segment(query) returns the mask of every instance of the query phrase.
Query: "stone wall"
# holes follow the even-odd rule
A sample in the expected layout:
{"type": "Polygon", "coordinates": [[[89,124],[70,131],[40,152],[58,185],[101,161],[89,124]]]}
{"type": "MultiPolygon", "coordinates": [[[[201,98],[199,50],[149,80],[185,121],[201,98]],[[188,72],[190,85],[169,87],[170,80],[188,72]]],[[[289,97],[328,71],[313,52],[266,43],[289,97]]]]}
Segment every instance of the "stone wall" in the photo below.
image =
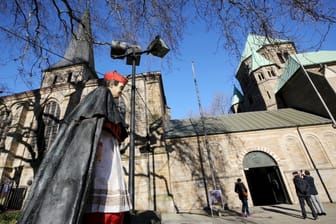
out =
{"type": "MultiPolygon", "coordinates": [[[[167,143],[172,151],[169,156],[170,160],[170,167],[174,167],[171,171],[171,184],[176,206],[181,211],[189,212],[193,210],[199,210],[207,205],[206,196],[206,190],[203,181],[203,177],[207,182],[207,186],[209,190],[214,189],[220,189],[223,195],[224,201],[230,208],[239,208],[241,204],[234,190],[234,184],[237,178],[241,178],[247,186],[247,182],[244,171],[243,160],[248,153],[256,151],[261,151],[272,157],[276,162],[284,182],[291,201],[297,204],[297,199],[292,180],[292,171],[309,169],[314,178],[319,192],[320,199],[325,202],[329,201],[328,191],[332,200],[336,199],[335,189],[336,183],[331,174],[335,174],[336,130],[329,125],[320,125],[307,127],[278,129],[208,136],[211,153],[210,158],[204,145],[204,137],[194,138],[169,139],[167,143]],[[204,170],[204,175],[201,171],[201,164],[200,151],[203,162],[204,170]],[[209,157],[213,165],[213,172],[210,172],[209,157]],[[214,186],[212,179],[213,174],[215,177],[216,186],[214,186]],[[316,171],[318,171],[321,177],[319,178],[316,171]],[[325,183],[326,189],[323,186],[325,183]]],[[[253,203],[250,197],[249,203],[252,207],[253,203]]]]}

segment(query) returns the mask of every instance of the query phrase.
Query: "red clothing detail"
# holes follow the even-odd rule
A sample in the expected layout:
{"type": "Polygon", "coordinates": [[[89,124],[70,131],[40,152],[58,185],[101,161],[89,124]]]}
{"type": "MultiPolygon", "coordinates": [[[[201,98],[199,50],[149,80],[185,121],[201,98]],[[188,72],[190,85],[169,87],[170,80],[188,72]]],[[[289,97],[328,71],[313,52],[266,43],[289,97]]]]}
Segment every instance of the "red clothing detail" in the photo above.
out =
{"type": "Polygon", "coordinates": [[[84,219],[83,224],[123,224],[124,217],[125,213],[87,213],[84,215],[84,219]]]}
{"type": "Polygon", "coordinates": [[[124,84],[125,85],[127,84],[128,80],[128,79],[120,74],[116,71],[111,71],[113,72],[108,72],[104,74],[104,80],[115,80],[124,84]]]}
{"type": "Polygon", "coordinates": [[[108,131],[113,134],[113,135],[118,141],[120,144],[122,141],[121,137],[121,133],[120,126],[117,124],[115,124],[106,120],[105,120],[103,125],[103,129],[108,131]]]}

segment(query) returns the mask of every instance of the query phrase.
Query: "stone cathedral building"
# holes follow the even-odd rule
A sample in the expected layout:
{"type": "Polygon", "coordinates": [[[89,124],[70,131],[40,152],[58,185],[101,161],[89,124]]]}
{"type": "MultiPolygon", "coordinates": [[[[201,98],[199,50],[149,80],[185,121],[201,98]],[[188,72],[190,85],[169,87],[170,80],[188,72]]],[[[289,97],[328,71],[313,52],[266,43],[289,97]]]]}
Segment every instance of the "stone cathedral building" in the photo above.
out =
{"type": "MultiPolygon", "coordinates": [[[[297,203],[291,173],[296,170],[310,170],[315,179],[322,201],[328,202],[336,199],[336,183],[334,179],[336,163],[335,95],[336,85],[336,52],[326,51],[300,54],[296,51],[294,43],[282,40],[268,39],[251,34],[247,40],[236,76],[241,88],[235,87],[232,105],[232,114],[220,116],[171,120],[160,72],[149,72],[136,75],[135,186],[135,210],[156,210],[162,212],[190,212],[202,210],[214,202],[210,192],[216,189],[221,195],[220,205],[232,208],[240,207],[240,203],[233,189],[235,180],[240,177],[248,186],[251,206],[285,203],[297,203]]],[[[40,162],[54,139],[62,120],[84,96],[102,84],[95,71],[89,14],[85,13],[77,32],[77,38],[73,38],[61,60],[43,71],[43,78],[39,89],[0,97],[0,204],[8,208],[20,208],[40,162]]],[[[126,107],[126,120],[129,124],[130,85],[128,85],[119,104],[126,107]]],[[[122,156],[126,177],[128,177],[128,138],[122,146],[124,152],[122,156]]]]}
{"type": "Polygon", "coordinates": [[[212,205],[214,201],[209,194],[213,189],[222,194],[222,203],[230,207],[240,207],[240,202],[234,190],[234,185],[237,178],[241,178],[248,188],[250,198],[249,203],[254,206],[284,203],[298,203],[292,179],[292,171],[309,170],[315,180],[321,201],[328,202],[336,201],[336,183],[333,177],[336,173],[336,125],[335,121],[336,113],[336,51],[324,51],[304,53],[298,53],[293,42],[276,39],[269,39],[255,35],[249,35],[237,70],[236,77],[239,82],[241,91],[235,86],[232,101],[232,110],[233,114],[195,119],[173,120],[167,121],[165,128],[166,150],[170,152],[171,172],[170,182],[177,206],[186,212],[201,207],[205,204],[212,205]]]}

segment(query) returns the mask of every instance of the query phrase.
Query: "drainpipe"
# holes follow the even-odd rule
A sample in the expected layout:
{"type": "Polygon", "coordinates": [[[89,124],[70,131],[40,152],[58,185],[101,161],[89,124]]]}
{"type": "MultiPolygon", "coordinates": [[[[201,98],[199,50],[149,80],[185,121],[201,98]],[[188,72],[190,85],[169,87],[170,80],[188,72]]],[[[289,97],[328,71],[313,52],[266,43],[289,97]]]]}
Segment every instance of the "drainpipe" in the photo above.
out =
{"type": "Polygon", "coordinates": [[[331,203],[333,203],[332,199],[324,182],[317,167],[316,166],[316,165],[311,155],[307,146],[304,141],[301,133],[298,126],[297,127],[297,131],[306,151],[311,162],[320,180],[327,195],[330,202],[331,203]]]}

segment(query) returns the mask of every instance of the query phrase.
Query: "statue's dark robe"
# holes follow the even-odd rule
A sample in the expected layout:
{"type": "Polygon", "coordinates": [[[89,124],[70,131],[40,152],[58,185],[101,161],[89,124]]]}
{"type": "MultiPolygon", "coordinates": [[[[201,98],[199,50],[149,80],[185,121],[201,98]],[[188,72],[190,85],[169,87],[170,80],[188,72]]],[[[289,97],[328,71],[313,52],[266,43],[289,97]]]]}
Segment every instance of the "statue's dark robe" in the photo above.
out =
{"type": "Polygon", "coordinates": [[[93,165],[96,151],[103,124],[106,119],[116,124],[120,125],[122,139],[127,138],[127,132],[122,119],[116,105],[110,92],[106,87],[99,87],[86,96],[65,119],[52,145],[45,156],[34,179],[27,199],[18,223],[21,224],[80,224],[85,210],[85,206],[90,189],[92,178],[93,165]]]}

